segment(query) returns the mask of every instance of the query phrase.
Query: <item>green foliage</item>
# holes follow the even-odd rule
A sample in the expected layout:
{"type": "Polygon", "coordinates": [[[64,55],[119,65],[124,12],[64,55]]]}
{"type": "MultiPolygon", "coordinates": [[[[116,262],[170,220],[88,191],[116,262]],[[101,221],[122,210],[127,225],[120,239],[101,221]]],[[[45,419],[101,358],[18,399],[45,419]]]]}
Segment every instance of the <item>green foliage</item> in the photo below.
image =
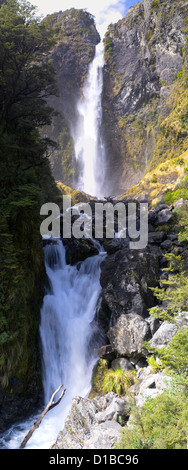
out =
{"type": "MultiPolygon", "coordinates": [[[[162,367],[162,364],[157,361],[156,360],[154,356],[148,356],[147,360],[149,365],[154,373],[156,373],[160,371],[161,371],[162,367]]],[[[150,351],[150,346],[148,342],[147,345],[147,349],[148,347],[150,351]]]]}
{"type": "Polygon", "coordinates": [[[173,204],[176,201],[182,198],[186,200],[188,199],[188,175],[186,175],[186,176],[176,188],[174,191],[167,191],[167,192],[164,199],[165,203],[171,205],[169,204],[173,204]]]}
{"type": "MultiPolygon", "coordinates": [[[[159,318],[164,321],[166,320],[173,322],[177,314],[187,309],[188,301],[188,277],[187,272],[183,270],[184,262],[183,258],[179,254],[178,256],[173,253],[169,253],[164,256],[169,261],[169,267],[162,270],[170,273],[169,274],[168,279],[164,279],[163,282],[164,288],[155,287],[150,289],[153,291],[155,297],[161,302],[161,305],[153,307],[149,310],[150,314],[153,318],[159,318]]],[[[183,230],[180,235],[186,240],[186,230],[183,230]]]]}
{"type": "Polygon", "coordinates": [[[162,395],[158,395],[155,399],[149,400],[143,405],[142,409],[135,408],[131,420],[131,427],[126,427],[122,430],[120,442],[116,446],[116,448],[122,449],[186,449],[187,445],[188,429],[188,398],[186,393],[182,390],[179,394],[172,395],[166,391],[162,395]]]}
{"type": "Polygon", "coordinates": [[[110,31],[108,31],[105,36],[105,42],[104,40],[105,46],[105,59],[107,60],[111,60],[113,56],[114,48],[114,44],[112,39],[110,35],[110,31]]]}
{"type": "MultiPolygon", "coordinates": [[[[164,368],[165,368],[169,371],[175,372],[179,374],[186,374],[188,366],[188,328],[184,327],[180,329],[179,328],[176,334],[172,339],[168,347],[163,347],[157,350],[157,355],[161,362],[164,368]]],[[[188,387],[188,381],[187,384],[188,387]]]]}
{"type": "Polygon", "coordinates": [[[122,432],[121,439],[116,446],[117,448],[132,449],[186,449],[187,445],[188,431],[188,397],[187,393],[188,387],[188,379],[187,375],[188,365],[188,329],[185,327],[179,329],[167,347],[159,348],[152,352],[155,354],[147,360],[155,373],[165,369],[167,373],[173,377],[169,389],[153,399],[149,397],[141,409],[133,404],[129,429],[126,425],[122,432]],[[154,357],[157,356],[157,361],[154,357]]]}
{"type": "Polygon", "coordinates": [[[108,368],[108,361],[101,359],[98,362],[94,372],[92,388],[92,392],[90,396],[92,398],[97,395],[102,395],[106,393],[112,392],[116,393],[120,395],[124,394],[128,391],[129,387],[135,383],[136,377],[135,371],[128,371],[126,372],[121,369],[112,370],[108,368]]]}
{"type": "Polygon", "coordinates": [[[152,1],[150,6],[151,10],[157,10],[159,6],[159,0],[154,0],[152,1]]]}
{"type": "Polygon", "coordinates": [[[12,377],[16,377],[20,382],[21,388],[35,369],[37,360],[37,337],[40,305],[42,301],[45,275],[43,251],[40,235],[40,207],[44,202],[56,200],[58,193],[55,183],[51,175],[48,159],[48,146],[53,144],[46,138],[41,139],[39,130],[42,126],[50,123],[53,112],[51,108],[47,106],[46,99],[52,94],[56,93],[55,76],[53,65],[47,58],[47,53],[54,43],[54,33],[46,20],[40,23],[35,16],[35,8],[25,1],[8,0],[1,3],[0,12],[0,155],[0,185],[1,189],[0,220],[1,269],[0,276],[0,342],[1,364],[1,383],[3,387],[8,386],[12,377]]]}
{"type": "Polygon", "coordinates": [[[128,371],[126,372],[121,369],[114,370],[110,369],[105,372],[105,373],[103,377],[103,393],[107,393],[112,392],[116,393],[120,395],[125,394],[130,386],[133,385],[134,381],[134,375],[132,372],[128,371]]]}
{"type": "Polygon", "coordinates": [[[90,398],[92,398],[97,395],[102,395],[103,391],[103,379],[104,375],[108,369],[108,361],[103,359],[100,359],[97,364],[94,370],[93,378],[92,383],[92,391],[90,395],[90,398]]]}
{"type": "Polygon", "coordinates": [[[157,176],[154,174],[151,181],[153,183],[157,183],[157,176]]]}
{"type": "Polygon", "coordinates": [[[168,347],[163,347],[157,348],[151,347],[149,342],[144,342],[144,346],[154,355],[148,358],[148,362],[151,366],[154,371],[165,370],[170,375],[174,375],[178,378],[179,384],[188,387],[188,379],[187,375],[188,365],[188,331],[187,327],[183,327],[178,329],[176,335],[172,339],[168,345],[168,347]],[[157,356],[157,362],[155,361],[157,356]]]}
{"type": "Polygon", "coordinates": [[[180,209],[176,210],[176,213],[178,221],[179,229],[179,233],[178,235],[179,241],[188,241],[188,203],[185,203],[183,207],[180,209]]]}

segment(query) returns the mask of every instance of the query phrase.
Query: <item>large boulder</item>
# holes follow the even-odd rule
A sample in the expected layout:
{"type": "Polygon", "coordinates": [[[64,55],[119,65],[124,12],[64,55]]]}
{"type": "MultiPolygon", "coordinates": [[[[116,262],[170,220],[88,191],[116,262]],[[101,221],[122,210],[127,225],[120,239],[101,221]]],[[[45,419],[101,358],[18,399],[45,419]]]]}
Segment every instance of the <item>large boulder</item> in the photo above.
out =
{"type": "Polygon", "coordinates": [[[153,250],[149,248],[142,250],[132,250],[125,247],[106,257],[101,265],[101,274],[100,281],[102,288],[102,297],[101,310],[98,317],[104,322],[107,330],[109,326],[109,322],[114,325],[120,315],[124,314],[135,313],[144,317],[148,317],[148,308],[154,306],[156,302],[150,287],[156,287],[159,276],[159,258],[157,253],[153,250]]]}
{"type": "Polygon", "coordinates": [[[136,358],[142,357],[147,354],[147,350],[143,346],[143,341],[147,341],[151,338],[151,334],[149,324],[142,318],[136,314],[129,314],[125,315],[121,315],[117,322],[115,326],[111,327],[108,332],[108,337],[112,346],[117,352],[121,356],[136,358]]]}
{"type": "Polygon", "coordinates": [[[124,419],[128,416],[128,412],[126,409],[126,400],[111,392],[101,397],[90,399],[75,397],[72,402],[72,406],[65,422],[64,429],[59,434],[56,442],[53,448],[58,449],[111,449],[120,436],[121,427],[118,421],[120,416],[124,419]]]}

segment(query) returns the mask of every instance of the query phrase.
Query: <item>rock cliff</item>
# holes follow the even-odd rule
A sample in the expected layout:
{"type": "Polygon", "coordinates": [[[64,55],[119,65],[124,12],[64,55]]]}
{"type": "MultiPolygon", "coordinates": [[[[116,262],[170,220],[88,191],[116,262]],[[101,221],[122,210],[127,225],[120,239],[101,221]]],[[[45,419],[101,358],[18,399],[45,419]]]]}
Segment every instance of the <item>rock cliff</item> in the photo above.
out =
{"type": "MultiPolygon", "coordinates": [[[[187,61],[187,22],[188,6],[186,1],[171,0],[167,2],[160,0],[144,0],[131,7],[126,16],[116,24],[110,25],[104,39],[105,56],[103,100],[103,123],[102,130],[106,148],[107,170],[106,179],[112,195],[124,193],[131,187],[138,183],[146,172],[154,168],[160,163],[181,155],[187,148],[188,135],[186,111],[187,107],[187,83],[186,79],[187,61]]],[[[52,57],[57,73],[57,80],[59,88],[59,98],[51,98],[50,103],[60,114],[54,117],[52,125],[44,130],[46,135],[57,142],[58,147],[50,157],[52,169],[56,180],[73,187],[73,174],[76,170],[76,164],[71,130],[77,118],[77,102],[81,95],[83,86],[87,77],[88,67],[94,56],[96,45],[101,41],[92,16],[84,10],[72,9],[49,16],[48,20],[58,28],[57,43],[52,52],[52,57]]]]}
{"type": "Polygon", "coordinates": [[[187,133],[182,121],[185,109],[181,111],[181,116],[179,124],[179,132],[175,128],[177,123],[165,121],[172,111],[173,106],[182,106],[183,94],[183,83],[178,82],[177,77],[181,80],[183,73],[182,69],[186,64],[186,41],[187,31],[186,20],[188,12],[188,4],[184,1],[170,0],[166,2],[159,0],[145,0],[130,8],[125,18],[110,26],[105,37],[105,66],[104,70],[103,127],[106,142],[109,167],[109,178],[113,166],[112,195],[119,189],[119,193],[124,192],[132,186],[137,184],[148,168],[154,167],[162,161],[179,155],[187,148],[185,144],[187,133]],[[181,95],[179,102],[177,94],[181,95]]]}

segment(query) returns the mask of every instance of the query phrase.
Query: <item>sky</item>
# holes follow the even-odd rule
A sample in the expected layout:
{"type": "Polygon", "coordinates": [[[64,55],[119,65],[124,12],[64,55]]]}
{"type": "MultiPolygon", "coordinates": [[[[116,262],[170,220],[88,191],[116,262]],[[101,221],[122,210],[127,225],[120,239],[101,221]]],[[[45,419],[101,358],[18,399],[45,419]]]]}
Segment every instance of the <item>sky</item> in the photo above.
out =
{"type": "Polygon", "coordinates": [[[120,18],[124,17],[129,7],[133,5],[139,1],[137,0],[52,0],[54,1],[46,0],[30,0],[30,3],[38,8],[38,15],[45,15],[60,11],[64,11],[71,8],[82,9],[86,9],[90,13],[94,15],[95,17],[96,24],[101,35],[106,31],[109,24],[116,23],[120,18]]]}

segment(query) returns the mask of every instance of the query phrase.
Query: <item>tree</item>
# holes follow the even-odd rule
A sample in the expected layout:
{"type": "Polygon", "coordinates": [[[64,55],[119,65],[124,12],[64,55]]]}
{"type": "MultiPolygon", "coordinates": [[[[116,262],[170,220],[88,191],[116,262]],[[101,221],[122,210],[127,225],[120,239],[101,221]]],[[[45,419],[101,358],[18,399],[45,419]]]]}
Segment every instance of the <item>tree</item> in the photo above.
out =
{"type": "Polygon", "coordinates": [[[45,275],[43,253],[40,235],[40,208],[43,203],[50,201],[57,201],[58,191],[54,180],[51,174],[48,158],[48,147],[53,144],[47,139],[42,138],[40,132],[43,125],[50,124],[53,113],[53,109],[48,106],[47,99],[51,94],[57,94],[57,89],[53,64],[50,58],[50,52],[55,41],[56,31],[49,25],[47,20],[40,21],[36,16],[35,8],[25,1],[9,0],[1,0],[0,5],[0,189],[1,193],[0,214],[0,243],[1,247],[0,260],[0,322],[1,384],[4,387],[8,386],[13,375],[22,385],[26,387],[28,374],[32,375],[36,365],[36,346],[40,307],[42,300],[45,275]]]}
{"type": "Polygon", "coordinates": [[[54,68],[47,54],[54,43],[54,32],[52,28],[48,26],[47,21],[39,22],[33,16],[35,9],[23,0],[21,3],[16,0],[8,0],[2,4],[0,11],[0,85],[1,89],[0,98],[0,127],[1,135],[3,131],[15,130],[16,132],[25,131],[30,132],[37,127],[51,122],[52,109],[46,106],[46,98],[56,92],[54,68]]]}

